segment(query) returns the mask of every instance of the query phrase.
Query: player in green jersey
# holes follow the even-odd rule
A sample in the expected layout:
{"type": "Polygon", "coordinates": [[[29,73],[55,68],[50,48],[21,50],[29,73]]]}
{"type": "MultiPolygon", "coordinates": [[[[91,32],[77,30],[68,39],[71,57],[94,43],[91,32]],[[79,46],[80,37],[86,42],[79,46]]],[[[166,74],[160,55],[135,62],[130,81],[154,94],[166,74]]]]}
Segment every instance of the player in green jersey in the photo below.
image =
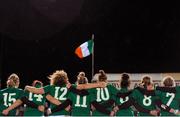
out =
{"type": "MultiPolygon", "coordinates": [[[[132,94],[132,96],[134,99],[135,100],[136,100],[139,105],[146,109],[152,110],[156,110],[157,109],[155,104],[154,103],[157,98],[157,97],[154,92],[154,91],[151,86],[153,85],[152,80],[150,76],[144,76],[142,79],[140,86],[140,87],[144,87],[142,89],[140,88],[135,89],[132,94]]],[[[148,113],[145,113],[139,112],[139,116],[152,116],[148,113]]]]}
{"type": "MultiPolygon", "coordinates": [[[[51,104],[51,109],[55,107],[57,105],[58,105],[66,100],[69,92],[68,87],[67,89],[66,85],[70,86],[68,85],[69,83],[67,73],[63,70],[57,70],[57,71],[53,73],[53,74],[49,76],[49,78],[51,82],[51,84],[46,86],[42,88],[35,88],[30,86],[26,86],[25,89],[31,92],[38,94],[42,94],[47,93],[49,94],[58,100],[60,101],[55,105],[55,104],[51,104]]],[[[105,85],[104,83],[93,83],[95,84],[91,84],[85,85],[86,84],[79,85],[75,88],[80,89],[87,89],[93,87],[91,88],[96,87],[101,87],[105,85]]],[[[70,115],[70,111],[69,113],[68,109],[65,109],[54,113],[52,113],[52,117],[54,115],[70,115]]]]}
{"type": "MultiPolygon", "coordinates": [[[[120,84],[120,86],[121,88],[116,97],[116,105],[119,105],[129,100],[129,96],[131,93],[130,88],[129,90],[130,82],[130,78],[128,74],[124,73],[123,73],[121,77],[120,84]]],[[[133,111],[131,107],[128,107],[130,108],[120,110],[116,112],[116,116],[134,116],[134,115],[133,111]]]]}
{"type": "MultiPolygon", "coordinates": [[[[151,110],[157,109],[157,107],[155,106],[157,106],[161,109],[168,112],[173,112],[174,109],[170,108],[170,107],[165,105],[165,104],[161,102],[159,97],[157,95],[156,91],[154,90],[154,86],[152,80],[153,79],[149,76],[144,76],[142,79],[141,86],[143,87],[142,89],[140,88],[135,90],[132,95],[133,95],[133,97],[138,103],[139,104],[144,108],[151,110]],[[162,108],[163,107],[165,108],[162,108]]],[[[143,113],[139,112],[139,115],[142,116],[150,116],[149,114],[145,113],[143,113]]]]}
{"type": "MultiPolygon", "coordinates": [[[[113,86],[109,84],[104,88],[98,88],[92,89],[92,116],[107,116],[111,113],[108,112],[111,111],[113,105],[113,101],[111,104],[106,105],[106,102],[111,101],[113,99],[114,99],[115,96],[118,90],[113,86]],[[102,110],[105,109],[109,111],[102,110]]],[[[104,71],[103,70],[99,70],[98,81],[96,82],[107,82],[107,77],[104,71]]]]}
{"type": "MultiPolygon", "coordinates": [[[[158,109],[155,107],[157,106],[163,110],[165,110],[163,111],[173,112],[173,109],[167,106],[161,102],[154,89],[154,87],[150,76],[144,76],[142,79],[142,81],[140,85],[141,86],[135,89],[134,90],[132,94],[133,101],[134,101],[140,105],[142,107],[148,110],[154,110],[158,109]]],[[[139,116],[151,116],[150,113],[143,112],[139,112],[139,116]]],[[[125,104],[121,104],[124,105],[128,103],[123,103],[125,104]]],[[[121,107],[119,106],[118,106],[119,108],[121,107]]]]}
{"type": "MultiPolygon", "coordinates": [[[[52,112],[55,112],[64,108],[70,105],[71,105],[71,116],[90,116],[91,101],[91,97],[90,92],[91,92],[90,90],[92,89],[87,89],[89,90],[78,90],[80,91],[78,92],[85,93],[85,91],[86,91],[86,94],[82,95],[76,94],[78,93],[71,92],[69,93],[68,98],[65,102],[60,105],[52,110],[52,112]]],[[[85,74],[84,72],[80,72],[78,76],[77,77],[76,85],[83,84],[88,84],[88,81],[86,77],[85,78],[85,74]]],[[[74,86],[76,87],[75,84],[74,86]]]]}
{"type": "MultiPolygon", "coordinates": [[[[44,105],[45,103],[45,94],[34,94],[31,92],[25,91],[25,96],[28,97],[29,100],[34,102],[35,104],[40,105],[44,105]]],[[[32,108],[28,106],[27,105],[24,112],[24,116],[43,116],[44,114],[44,113],[35,108],[32,108]]],[[[43,83],[40,81],[37,80],[33,81],[33,82],[32,86],[38,88],[43,87],[43,83]]]]}
{"type": "MultiPolygon", "coordinates": [[[[159,91],[157,87],[157,94],[160,98],[162,102],[163,103],[172,108],[175,110],[174,113],[172,113],[165,111],[161,110],[161,116],[174,116],[179,112],[180,102],[179,104],[180,96],[180,91],[179,93],[177,89],[176,91],[177,87],[175,90],[172,90],[166,91],[160,90],[159,91]]],[[[168,88],[174,87],[175,86],[175,82],[173,77],[169,76],[167,76],[163,78],[162,82],[162,86],[168,88]]]]}
{"type": "MultiPolygon", "coordinates": [[[[54,98],[50,95],[48,94],[46,95],[42,94],[44,95],[38,94],[34,94],[30,92],[26,91],[24,94],[24,96],[17,100],[10,106],[4,110],[3,109],[3,114],[6,115],[8,115],[9,111],[10,111],[21,105],[27,104],[25,106],[26,108],[24,114],[26,116],[44,116],[44,110],[45,96],[51,103],[56,104],[60,103],[59,102],[58,100],[54,98]]],[[[32,86],[35,87],[42,87],[42,82],[36,80],[34,81],[32,86]]]]}
{"type": "MultiPolygon", "coordinates": [[[[19,99],[17,100],[10,106],[4,110],[3,109],[3,114],[6,115],[8,115],[9,112],[14,109],[21,105],[26,104],[26,107],[24,115],[27,116],[43,116],[44,110],[43,102],[42,104],[40,101],[40,100],[44,100],[42,102],[46,101],[45,100],[41,98],[45,98],[38,95],[31,94],[30,92],[25,92],[24,95],[25,96],[23,96],[19,99]],[[34,100],[33,98],[38,98],[38,100],[34,100]]],[[[34,86],[38,87],[42,85],[42,82],[36,80],[33,82],[33,86],[34,86]]]]}
{"type": "MultiPolygon", "coordinates": [[[[0,114],[2,117],[2,111],[12,105],[16,100],[21,98],[24,94],[24,91],[23,90],[18,88],[20,83],[19,78],[16,74],[12,73],[14,74],[12,74],[8,77],[7,84],[7,88],[1,90],[0,93],[0,108],[1,114],[0,114]]],[[[8,115],[9,116],[15,116],[16,114],[16,109],[15,109],[11,111],[10,111],[8,115]]]]}
{"type": "MultiPolygon", "coordinates": [[[[91,100],[91,94],[90,96],[91,89],[89,89],[88,88],[87,93],[89,93],[88,95],[84,95],[82,96],[72,92],[69,93],[68,99],[70,99],[72,103],[72,104],[71,108],[72,106],[71,116],[90,116],[91,100]]],[[[77,81],[76,83],[77,85],[82,84],[88,84],[88,80],[85,76],[85,73],[84,72],[80,72],[78,76],[77,77],[77,81]]]]}
{"type": "Polygon", "coordinates": [[[139,105],[136,103],[134,103],[131,101],[131,95],[133,91],[134,90],[130,90],[129,88],[130,84],[130,77],[127,73],[123,73],[121,76],[120,84],[121,88],[119,92],[117,94],[116,101],[116,105],[111,112],[111,116],[115,115],[116,113],[116,116],[134,116],[137,109],[139,112],[150,113],[152,115],[157,115],[158,111],[154,110],[148,110],[144,108],[143,108],[139,105]],[[119,110],[118,105],[120,105],[120,106],[125,103],[129,101],[132,102],[132,103],[126,104],[126,108],[122,109],[119,110]],[[131,108],[134,106],[136,108],[131,108]]]}
{"type": "MultiPolygon", "coordinates": [[[[66,85],[68,81],[67,73],[65,71],[61,70],[59,71],[57,71],[53,73],[53,74],[49,76],[50,81],[50,85],[48,85],[42,88],[35,88],[30,86],[26,86],[26,88],[25,89],[33,93],[40,94],[49,94],[54,97],[54,98],[59,100],[59,103],[57,105],[66,100],[68,95],[68,90],[66,86],[66,85]]],[[[63,110],[52,114],[51,116],[56,115],[70,115],[69,111],[66,111],[65,109],[63,110]]],[[[54,108],[56,105],[51,103],[50,106],[50,108],[54,108]]]]}

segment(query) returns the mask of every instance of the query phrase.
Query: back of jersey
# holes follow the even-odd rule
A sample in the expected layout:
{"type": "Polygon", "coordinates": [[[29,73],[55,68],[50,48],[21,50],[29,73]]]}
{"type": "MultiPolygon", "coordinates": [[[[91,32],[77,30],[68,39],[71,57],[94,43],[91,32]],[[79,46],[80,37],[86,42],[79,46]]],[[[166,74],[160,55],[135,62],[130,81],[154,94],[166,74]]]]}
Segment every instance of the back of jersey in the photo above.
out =
{"type": "MultiPolygon", "coordinates": [[[[149,91],[145,90],[147,89],[143,89],[146,91],[144,92],[140,91],[142,90],[134,89],[132,95],[132,96],[138,104],[142,107],[146,109],[152,110],[156,109],[156,107],[154,103],[157,98],[157,95],[156,97],[155,93],[147,95],[147,94],[144,93],[149,91]]],[[[148,113],[145,113],[139,112],[139,115],[142,116],[152,116],[148,113]]]]}
{"type": "Polygon", "coordinates": [[[68,98],[69,99],[72,101],[72,109],[71,116],[90,116],[91,100],[91,89],[87,90],[89,94],[90,95],[87,95],[81,96],[72,92],[69,93],[68,98]]]}
{"type": "MultiPolygon", "coordinates": [[[[117,111],[116,116],[133,116],[134,114],[133,109],[132,111],[131,107],[130,107],[126,109],[124,109],[117,111]]],[[[118,97],[117,95],[116,100],[116,105],[119,105],[124,103],[128,101],[130,97],[129,98],[130,94],[130,92],[129,95],[128,95],[124,97],[118,97]]],[[[128,93],[129,92],[128,89],[126,88],[122,88],[122,90],[121,88],[119,92],[122,94],[128,93]]]]}
{"type": "MultiPolygon", "coordinates": [[[[1,112],[5,109],[12,105],[17,99],[19,99],[24,96],[24,91],[22,89],[16,88],[5,88],[7,89],[2,89],[0,92],[0,110],[1,112]]],[[[12,110],[11,110],[8,115],[11,116],[15,116],[16,114],[16,109],[12,110]]]]}
{"type": "MultiPolygon", "coordinates": [[[[162,103],[165,104],[170,107],[174,109],[178,109],[179,110],[180,105],[179,101],[180,97],[180,91],[179,94],[176,90],[176,93],[168,92],[160,91],[156,91],[156,93],[159,97],[162,103]]],[[[161,109],[161,115],[164,116],[175,116],[175,115],[166,111],[162,111],[161,109]]]]}
{"type": "MultiPolygon", "coordinates": [[[[92,89],[95,90],[91,92],[93,93],[92,95],[93,100],[92,98],[92,100],[96,101],[100,104],[102,104],[110,99],[114,99],[115,94],[116,96],[117,90],[117,89],[113,86],[109,84],[110,85],[108,85],[104,88],[98,88],[92,89]]],[[[107,115],[96,110],[94,110],[93,112],[92,110],[92,115],[95,116],[107,116],[107,115]]],[[[112,106],[114,105],[111,106],[106,109],[111,110],[112,110],[112,106]]]]}
{"type": "MultiPolygon", "coordinates": [[[[43,94],[34,94],[31,92],[25,91],[25,95],[28,99],[29,100],[37,104],[38,105],[44,105],[45,101],[45,94],[41,95],[43,94]]],[[[33,108],[26,106],[26,108],[24,112],[24,116],[41,116],[45,113],[39,111],[38,109],[34,108],[33,108]]]]}
{"type": "MultiPolygon", "coordinates": [[[[49,94],[60,101],[60,102],[64,102],[67,98],[68,94],[68,90],[66,86],[66,85],[59,87],[61,86],[50,85],[48,85],[44,87],[44,89],[45,93],[49,94]]],[[[53,113],[51,114],[54,115],[70,115],[70,112],[69,112],[64,109],[64,110],[53,113]]],[[[51,109],[55,107],[57,105],[51,104],[51,109]]]]}

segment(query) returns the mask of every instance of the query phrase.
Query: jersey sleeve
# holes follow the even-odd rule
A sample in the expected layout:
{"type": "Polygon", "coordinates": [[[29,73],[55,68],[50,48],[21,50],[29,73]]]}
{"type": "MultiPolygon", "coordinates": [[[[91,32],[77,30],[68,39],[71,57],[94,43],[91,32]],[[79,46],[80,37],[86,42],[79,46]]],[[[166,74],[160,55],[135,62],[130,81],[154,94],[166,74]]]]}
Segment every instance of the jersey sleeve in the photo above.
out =
{"type": "Polygon", "coordinates": [[[91,102],[96,101],[96,90],[97,89],[93,88],[89,90],[91,99],[91,102]]]}
{"type": "Polygon", "coordinates": [[[76,89],[77,85],[73,85],[69,88],[69,92],[73,92],[75,94],[82,96],[89,95],[88,91],[85,89],[81,89],[83,90],[76,89]]]}
{"type": "Polygon", "coordinates": [[[49,93],[51,89],[51,87],[52,86],[48,85],[44,87],[43,88],[45,93],[49,93]]]}
{"type": "Polygon", "coordinates": [[[109,85],[111,93],[115,96],[118,92],[118,89],[111,85],[109,85]]]}
{"type": "Polygon", "coordinates": [[[75,84],[70,85],[74,88],[77,88],[77,85],[75,84]]]}
{"type": "Polygon", "coordinates": [[[161,97],[162,97],[161,94],[162,94],[161,91],[157,90],[155,92],[156,97],[157,95],[158,97],[156,98],[161,97]]]}
{"type": "Polygon", "coordinates": [[[176,86],[176,89],[177,93],[180,93],[180,86],[176,86]]]}
{"type": "Polygon", "coordinates": [[[24,92],[24,96],[28,97],[29,95],[29,93],[26,89],[24,92]]]}
{"type": "Polygon", "coordinates": [[[67,96],[68,99],[71,100],[72,100],[72,96],[73,98],[72,94],[73,95],[70,91],[67,96]]]}
{"type": "Polygon", "coordinates": [[[131,97],[135,100],[139,99],[138,98],[138,96],[137,93],[138,95],[137,89],[134,89],[130,95],[130,97],[131,97]]]}
{"type": "Polygon", "coordinates": [[[25,96],[24,90],[20,89],[19,90],[19,94],[18,99],[19,99],[25,96]]]}
{"type": "Polygon", "coordinates": [[[1,90],[0,92],[0,100],[4,99],[3,98],[3,95],[1,90]]]}

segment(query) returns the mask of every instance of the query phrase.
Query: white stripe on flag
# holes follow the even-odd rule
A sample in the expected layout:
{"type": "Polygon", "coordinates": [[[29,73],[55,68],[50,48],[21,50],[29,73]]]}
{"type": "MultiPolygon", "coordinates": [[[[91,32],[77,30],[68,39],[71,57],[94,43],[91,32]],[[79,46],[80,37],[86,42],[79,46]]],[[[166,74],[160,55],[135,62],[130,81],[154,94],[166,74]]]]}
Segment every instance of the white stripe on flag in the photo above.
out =
{"type": "Polygon", "coordinates": [[[90,55],[90,53],[88,47],[88,42],[83,43],[82,45],[80,45],[82,52],[83,57],[85,57],[89,55],[90,55]]]}

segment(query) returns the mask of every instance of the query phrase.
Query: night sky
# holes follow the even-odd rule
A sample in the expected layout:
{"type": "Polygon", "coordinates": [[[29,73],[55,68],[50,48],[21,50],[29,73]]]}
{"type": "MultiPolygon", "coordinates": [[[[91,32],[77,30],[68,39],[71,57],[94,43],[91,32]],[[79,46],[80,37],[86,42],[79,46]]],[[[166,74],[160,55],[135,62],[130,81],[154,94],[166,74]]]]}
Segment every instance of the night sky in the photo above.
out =
{"type": "Polygon", "coordinates": [[[44,84],[48,84],[47,76],[58,69],[64,69],[68,74],[70,80],[73,84],[79,71],[85,71],[89,80],[91,80],[91,55],[81,60],[74,53],[75,48],[84,42],[90,39],[93,33],[95,36],[95,54],[95,73],[100,69],[104,69],[108,73],[119,73],[124,72],[135,73],[152,72],[150,73],[173,72],[180,72],[180,19],[180,9],[178,1],[172,1],[164,2],[158,1],[154,2],[141,0],[137,1],[132,1],[128,0],[124,1],[118,0],[0,0],[0,43],[1,47],[0,54],[0,61],[1,63],[0,70],[3,87],[7,78],[13,72],[19,74],[21,81],[21,87],[27,84],[30,85],[35,78],[44,82],[44,84]]]}

